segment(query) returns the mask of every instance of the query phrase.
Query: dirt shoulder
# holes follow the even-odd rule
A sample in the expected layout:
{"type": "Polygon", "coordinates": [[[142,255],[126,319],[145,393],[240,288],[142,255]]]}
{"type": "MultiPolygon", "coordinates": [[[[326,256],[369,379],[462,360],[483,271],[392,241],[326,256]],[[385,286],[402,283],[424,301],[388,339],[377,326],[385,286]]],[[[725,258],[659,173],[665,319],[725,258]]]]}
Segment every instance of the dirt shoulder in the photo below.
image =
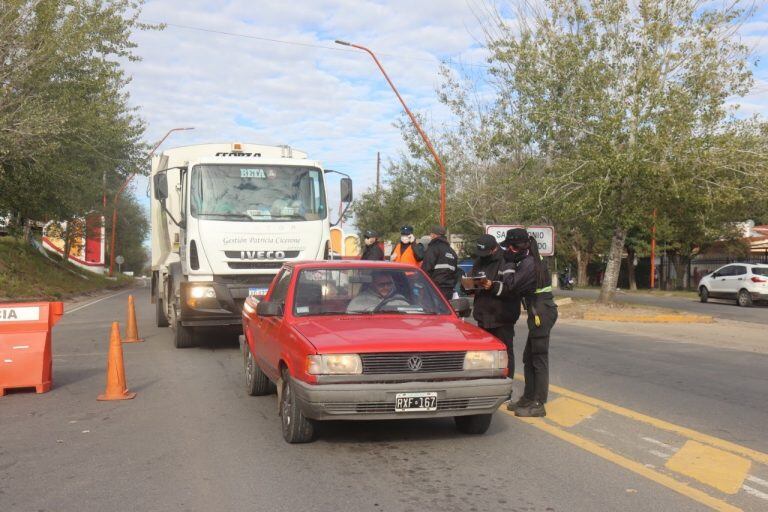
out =
{"type": "Polygon", "coordinates": [[[647,322],[656,323],[711,323],[715,320],[710,316],[694,314],[669,308],[633,304],[619,302],[611,304],[601,304],[592,299],[566,298],[557,300],[560,318],[563,319],[634,322],[643,323],[647,322]]]}

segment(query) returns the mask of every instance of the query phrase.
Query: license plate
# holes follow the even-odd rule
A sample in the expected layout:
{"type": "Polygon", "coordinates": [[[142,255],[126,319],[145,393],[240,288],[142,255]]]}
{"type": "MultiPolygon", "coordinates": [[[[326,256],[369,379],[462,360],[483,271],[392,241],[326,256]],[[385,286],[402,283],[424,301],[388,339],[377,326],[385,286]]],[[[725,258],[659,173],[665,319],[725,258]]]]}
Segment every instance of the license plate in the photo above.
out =
{"type": "Polygon", "coordinates": [[[267,294],[268,288],[249,288],[249,296],[263,296],[267,294]]]}
{"type": "Polygon", "coordinates": [[[396,394],[395,412],[433,411],[437,409],[437,392],[422,392],[420,393],[400,393],[396,394]]]}

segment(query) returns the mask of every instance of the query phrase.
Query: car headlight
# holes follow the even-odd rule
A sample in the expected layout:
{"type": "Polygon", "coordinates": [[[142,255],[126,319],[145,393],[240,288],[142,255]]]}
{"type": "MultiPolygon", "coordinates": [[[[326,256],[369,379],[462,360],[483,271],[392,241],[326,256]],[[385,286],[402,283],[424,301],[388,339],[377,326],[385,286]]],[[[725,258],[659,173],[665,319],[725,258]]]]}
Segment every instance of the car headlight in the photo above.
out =
{"type": "Polygon", "coordinates": [[[189,292],[191,297],[196,299],[209,298],[216,298],[216,293],[213,287],[207,286],[195,286],[191,287],[189,292]]]}
{"type": "Polygon", "coordinates": [[[314,375],[347,375],[362,374],[362,362],[360,356],[356,354],[326,354],[324,355],[312,355],[308,356],[307,365],[307,373],[314,375]]]}
{"type": "Polygon", "coordinates": [[[508,364],[508,356],[506,351],[468,351],[465,356],[463,367],[464,370],[502,369],[506,369],[508,364]]]}

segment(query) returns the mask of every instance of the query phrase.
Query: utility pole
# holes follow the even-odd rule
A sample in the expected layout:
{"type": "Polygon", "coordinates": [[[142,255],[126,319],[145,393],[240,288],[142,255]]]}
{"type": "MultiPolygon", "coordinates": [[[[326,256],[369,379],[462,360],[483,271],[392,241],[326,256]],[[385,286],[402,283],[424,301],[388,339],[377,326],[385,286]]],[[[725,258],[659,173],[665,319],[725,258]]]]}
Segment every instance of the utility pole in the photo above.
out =
{"type": "Polygon", "coordinates": [[[380,152],[377,152],[376,174],[376,188],[377,198],[379,197],[380,187],[380,152]]]}

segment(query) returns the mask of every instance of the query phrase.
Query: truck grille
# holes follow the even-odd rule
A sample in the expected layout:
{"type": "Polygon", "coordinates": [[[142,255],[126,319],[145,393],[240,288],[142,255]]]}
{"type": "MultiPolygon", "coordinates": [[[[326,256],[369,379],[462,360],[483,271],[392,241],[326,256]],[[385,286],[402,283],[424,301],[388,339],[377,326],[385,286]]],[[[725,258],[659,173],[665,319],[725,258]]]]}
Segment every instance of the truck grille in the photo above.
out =
{"type": "MultiPolygon", "coordinates": [[[[391,413],[395,412],[395,402],[337,402],[325,404],[325,410],[331,414],[356,414],[391,413]]],[[[437,411],[444,411],[474,409],[485,409],[494,406],[500,397],[473,397],[469,398],[460,398],[437,400],[437,411]]]]}
{"type": "Polygon", "coordinates": [[[280,269],[284,263],[281,262],[228,262],[229,269],[280,269]]]}
{"type": "Polygon", "coordinates": [[[363,365],[363,374],[386,374],[409,373],[450,372],[462,371],[466,352],[428,352],[406,353],[376,353],[360,354],[363,365]]]}

